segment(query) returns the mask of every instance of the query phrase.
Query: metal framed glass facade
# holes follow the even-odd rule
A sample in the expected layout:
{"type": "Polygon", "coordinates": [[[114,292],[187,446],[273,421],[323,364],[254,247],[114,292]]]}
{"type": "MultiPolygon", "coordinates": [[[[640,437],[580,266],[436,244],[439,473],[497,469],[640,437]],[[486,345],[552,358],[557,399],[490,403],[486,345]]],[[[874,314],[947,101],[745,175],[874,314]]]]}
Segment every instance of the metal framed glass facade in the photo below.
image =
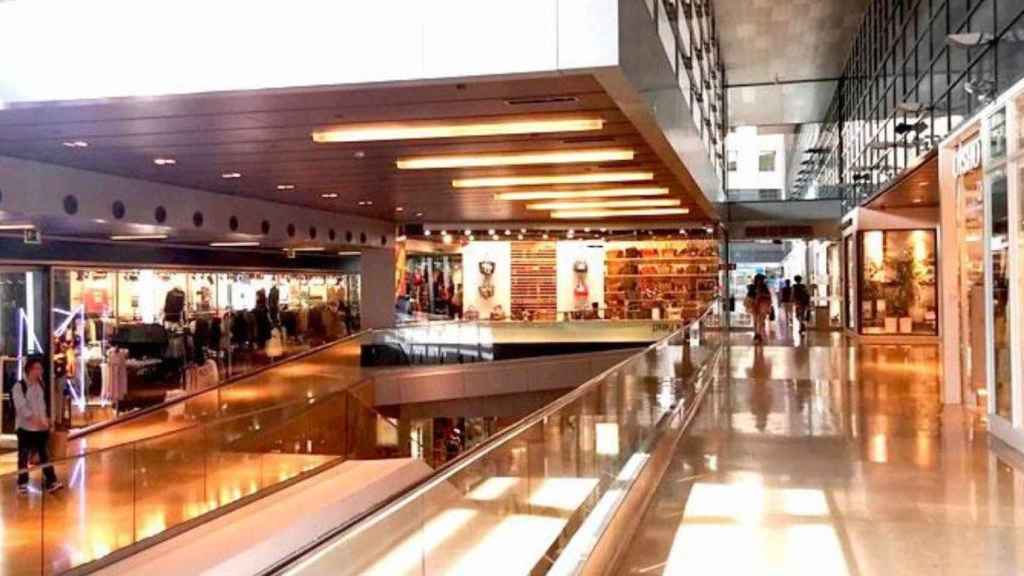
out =
{"type": "Polygon", "coordinates": [[[930,151],[953,130],[1024,76],[1024,3],[1019,0],[874,0],[868,9],[815,147],[807,151],[806,163],[811,167],[796,184],[796,195],[803,195],[814,182],[820,188],[840,187],[847,209],[857,206],[930,151]]]}

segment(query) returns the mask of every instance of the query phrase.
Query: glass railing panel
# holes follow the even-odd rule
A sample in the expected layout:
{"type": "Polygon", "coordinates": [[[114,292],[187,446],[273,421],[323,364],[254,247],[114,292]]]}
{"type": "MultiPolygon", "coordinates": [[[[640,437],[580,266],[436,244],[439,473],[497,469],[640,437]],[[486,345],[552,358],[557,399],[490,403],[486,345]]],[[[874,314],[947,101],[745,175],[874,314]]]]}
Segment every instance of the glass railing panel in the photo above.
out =
{"type": "MultiPolygon", "coordinates": [[[[194,427],[132,445],[134,486],[132,494],[134,502],[134,541],[145,539],[197,516],[204,511],[215,509],[220,505],[221,491],[208,481],[208,468],[210,457],[205,427],[194,427]]],[[[244,470],[238,469],[237,473],[242,474],[244,470]]]]}
{"type": "Polygon", "coordinates": [[[585,520],[616,504],[630,473],[642,465],[665,417],[696,394],[694,379],[701,367],[711,360],[720,337],[707,329],[706,319],[657,346],[651,347],[525,420],[502,437],[472,453],[400,501],[347,530],[288,569],[286,574],[400,574],[487,573],[500,569],[504,573],[543,573],[550,569],[585,520]]]}
{"type": "MultiPolygon", "coordinates": [[[[0,558],[0,573],[13,576],[36,575],[43,573],[43,558],[41,553],[43,541],[43,496],[36,490],[27,495],[18,495],[17,490],[17,474],[7,474],[0,477],[0,506],[2,506],[3,546],[0,558]]],[[[38,477],[38,471],[33,474],[38,477]]]]}

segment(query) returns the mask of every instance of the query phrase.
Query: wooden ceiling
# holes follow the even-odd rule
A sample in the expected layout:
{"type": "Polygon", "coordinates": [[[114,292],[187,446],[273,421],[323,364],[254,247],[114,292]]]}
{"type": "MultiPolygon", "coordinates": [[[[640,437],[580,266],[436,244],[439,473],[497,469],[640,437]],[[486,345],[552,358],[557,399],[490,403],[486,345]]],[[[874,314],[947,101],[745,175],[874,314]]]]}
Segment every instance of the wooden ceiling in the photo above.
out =
{"type": "Polygon", "coordinates": [[[939,206],[940,200],[938,173],[938,156],[936,152],[932,152],[915,168],[905,174],[865,203],[865,207],[880,209],[931,207],[939,206]]]}
{"type": "MultiPolygon", "coordinates": [[[[79,103],[51,103],[0,109],[0,154],[145,180],[401,222],[548,221],[547,212],[527,212],[521,202],[494,201],[495,190],[452,190],[452,178],[497,175],[549,174],[617,169],[654,171],[656,185],[669,187],[692,213],[670,221],[693,221],[707,218],[693,200],[700,191],[684,185],[673,176],[592,76],[581,75],[437,85],[237,93],[79,103]],[[596,132],[341,144],[313,144],[311,131],[338,123],[560,113],[593,112],[606,119],[605,129],[596,132]],[[394,165],[398,157],[443,153],[524,151],[608,147],[631,147],[637,152],[634,161],[575,166],[399,171],[394,165]],[[175,166],[157,166],[152,161],[159,157],[175,158],[175,166]],[[70,148],[63,143],[85,141],[88,147],[70,148]],[[223,179],[222,173],[242,173],[241,179],[223,179]],[[338,194],[338,198],[322,199],[321,194],[338,194]],[[278,190],[279,185],[294,185],[294,189],[278,190]]],[[[626,220],[640,222],[656,220],[636,217],[626,220]]]]}

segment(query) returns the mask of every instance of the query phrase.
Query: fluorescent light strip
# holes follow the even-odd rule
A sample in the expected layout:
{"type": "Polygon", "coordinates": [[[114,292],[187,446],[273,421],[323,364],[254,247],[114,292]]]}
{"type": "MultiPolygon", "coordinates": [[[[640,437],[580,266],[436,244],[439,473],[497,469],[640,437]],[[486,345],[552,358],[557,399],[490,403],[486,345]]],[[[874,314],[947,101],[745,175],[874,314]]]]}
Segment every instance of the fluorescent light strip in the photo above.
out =
{"type": "Polygon", "coordinates": [[[584,163],[633,160],[635,154],[635,150],[624,148],[602,148],[598,149],[583,149],[514,153],[429,156],[397,159],[396,166],[400,169],[406,170],[481,167],[584,163]]]}
{"type": "Polygon", "coordinates": [[[110,236],[110,240],[115,241],[124,241],[147,240],[163,240],[169,237],[165,234],[141,234],[137,235],[114,235],[110,236]]]}
{"type": "Polygon", "coordinates": [[[0,224],[0,231],[15,231],[34,230],[35,226],[31,224],[0,224]]]}
{"type": "Polygon", "coordinates": [[[336,126],[314,131],[312,135],[313,142],[321,143],[364,142],[395,140],[449,138],[562,132],[572,132],[601,130],[604,126],[604,119],[594,117],[563,117],[540,119],[532,118],[499,120],[493,119],[451,121],[438,121],[434,120],[387,123],[362,123],[336,126]]]}
{"type": "Polygon", "coordinates": [[[209,246],[214,247],[257,247],[261,245],[260,242],[254,241],[242,241],[232,242],[213,242],[209,243],[209,246]]]}
{"type": "Polygon", "coordinates": [[[453,187],[458,189],[469,188],[502,187],[571,184],[586,184],[616,182],[648,181],[654,179],[654,172],[630,171],[632,172],[594,172],[571,174],[535,176],[509,176],[456,179],[452,182],[453,187]]]}
{"type": "Polygon", "coordinates": [[[669,188],[611,188],[609,189],[579,190],[573,191],[550,191],[538,190],[498,193],[494,195],[495,200],[516,201],[549,200],[563,200],[597,198],[638,197],[669,195],[669,188]]]}
{"type": "Polygon", "coordinates": [[[688,208],[653,208],[652,209],[598,210],[564,210],[551,212],[550,216],[554,219],[577,219],[598,218],[621,217],[644,216],[682,215],[690,213],[688,208]]]}
{"type": "Polygon", "coordinates": [[[619,200],[588,202],[548,202],[526,205],[527,210],[544,211],[571,210],[585,210],[615,208],[641,208],[670,207],[682,205],[680,199],[641,199],[639,200],[619,200]]]}
{"type": "Polygon", "coordinates": [[[340,251],[339,250],[338,255],[343,256],[360,256],[362,252],[356,251],[340,251]]]}
{"type": "Polygon", "coordinates": [[[289,252],[318,252],[326,250],[324,247],[297,247],[295,248],[286,248],[282,251],[289,252]]]}

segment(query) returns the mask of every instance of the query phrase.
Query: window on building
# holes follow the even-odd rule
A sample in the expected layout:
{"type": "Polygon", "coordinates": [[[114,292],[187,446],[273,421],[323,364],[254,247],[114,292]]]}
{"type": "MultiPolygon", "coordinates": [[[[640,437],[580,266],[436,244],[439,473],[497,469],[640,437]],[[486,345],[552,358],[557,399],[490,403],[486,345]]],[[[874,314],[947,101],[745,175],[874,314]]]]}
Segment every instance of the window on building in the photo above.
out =
{"type": "Polygon", "coordinates": [[[759,154],[759,172],[774,172],[776,163],[776,152],[773,150],[762,150],[759,154]]]}
{"type": "Polygon", "coordinates": [[[737,172],[737,150],[727,150],[727,170],[730,172],[737,172]]]}

